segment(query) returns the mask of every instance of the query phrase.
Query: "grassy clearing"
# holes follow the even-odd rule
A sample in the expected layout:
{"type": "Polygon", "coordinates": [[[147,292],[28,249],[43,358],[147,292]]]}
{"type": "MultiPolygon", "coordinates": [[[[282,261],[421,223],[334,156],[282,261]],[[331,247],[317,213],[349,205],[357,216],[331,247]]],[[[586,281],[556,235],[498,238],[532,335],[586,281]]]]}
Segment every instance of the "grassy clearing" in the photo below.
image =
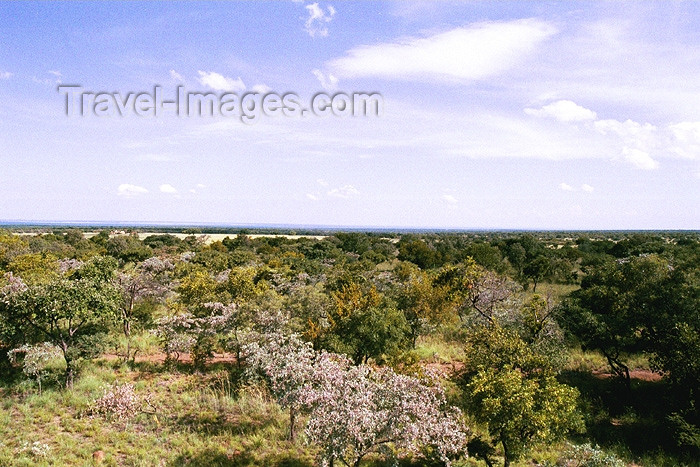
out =
{"type": "MultiPolygon", "coordinates": [[[[580,349],[571,349],[569,352],[570,356],[569,361],[566,367],[567,370],[576,371],[598,373],[608,373],[610,370],[609,364],[603,354],[597,351],[584,351],[580,349]]],[[[651,367],[647,356],[642,354],[626,355],[624,360],[631,371],[651,371],[651,367]]]]}
{"type": "Polygon", "coordinates": [[[447,342],[438,336],[430,335],[428,336],[422,336],[417,340],[415,351],[421,360],[431,363],[449,363],[463,360],[464,352],[464,345],[457,342],[447,342]]]}
{"type": "Polygon", "coordinates": [[[525,292],[526,298],[530,298],[532,295],[537,294],[544,297],[550,297],[555,303],[560,301],[564,297],[575,290],[581,287],[577,284],[564,284],[542,283],[537,285],[536,292],[533,292],[531,285],[525,292]]]}
{"type": "Polygon", "coordinates": [[[303,438],[294,443],[286,440],[286,416],[263,389],[253,387],[237,388],[228,371],[214,370],[205,374],[181,373],[177,371],[130,371],[108,362],[102,362],[86,368],[72,391],[49,386],[41,396],[21,384],[3,388],[3,403],[0,409],[0,465],[24,466],[37,465],[93,465],[93,453],[101,449],[105,454],[103,465],[143,466],[226,465],[313,465],[314,450],[304,444],[303,438]],[[90,416],[90,406],[106,386],[116,381],[120,383],[134,382],[137,395],[150,397],[155,413],[143,413],[127,422],[90,416]]]}

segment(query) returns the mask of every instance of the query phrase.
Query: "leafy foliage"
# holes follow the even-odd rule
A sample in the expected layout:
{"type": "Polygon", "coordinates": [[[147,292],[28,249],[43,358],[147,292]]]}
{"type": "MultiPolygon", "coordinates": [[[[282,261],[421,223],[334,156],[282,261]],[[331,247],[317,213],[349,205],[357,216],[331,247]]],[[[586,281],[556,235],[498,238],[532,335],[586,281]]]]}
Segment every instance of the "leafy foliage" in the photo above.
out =
{"type": "Polygon", "coordinates": [[[76,362],[81,359],[94,357],[99,351],[98,333],[102,330],[106,331],[110,322],[116,318],[118,312],[119,292],[111,283],[114,265],[100,257],[96,257],[69,275],[53,280],[49,283],[25,287],[20,284],[10,285],[8,290],[4,290],[2,310],[6,313],[6,318],[16,322],[19,326],[36,333],[38,339],[46,339],[61,349],[66,363],[66,385],[72,385],[76,362]]]}
{"type": "Polygon", "coordinates": [[[466,351],[467,359],[463,376],[467,409],[482,423],[486,425],[493,441],[502,445],[506,465],[522,456],[533,443],[553,441],[563,438],[570,430],[582,430],[582,419],[575,409],[579,391],[556,381],[556,370],[546,356],[538,353],[514,331],[494,325],[477,329],[470,335],[466,351]]]}

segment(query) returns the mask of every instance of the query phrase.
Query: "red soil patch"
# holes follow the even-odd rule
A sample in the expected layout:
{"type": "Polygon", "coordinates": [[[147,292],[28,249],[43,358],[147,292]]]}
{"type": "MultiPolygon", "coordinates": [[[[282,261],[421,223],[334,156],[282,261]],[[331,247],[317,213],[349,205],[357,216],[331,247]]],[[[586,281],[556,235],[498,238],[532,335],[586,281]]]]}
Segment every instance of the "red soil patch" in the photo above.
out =
{"type": "Polygon", "coordinates": [[[444,375],[450,375],[456,373],[464,368],[464,363],[459,361],[452,362],[439,362],[427,363],[423,364],[424,367],[432,370],[444,375]]]}
{"type": "MultiPolygon", "coordinates": [[[[427,363],[424,366],[445,375],[453,374],[463,369],[465,363],[458,361],[448,363],[446,362],[439,362],[427,363]]],[[[630,378],[634,380],[652,382],[660,381],[664,375],[648,370],[630,370],[630,378]]],[[[135,362],[164,363],[166,357],[164,353],[154,353],[156,354],[142,355],[137,354],[135,362]]],[[[212,358],[207,363],[236,363],[236,358],[234,354],[218,353],[212,358]]],[[[616,375],[600,370],[593,370],[592,373],[596,378],[605,379],[615,377],[616,375]]],[[[105,360],[114,361],[122,357],[112,353],[102,355],[105,360]]],[[[179,361],[185,363],[191,363],[192,360],[189,354],[179,356],[179,361]]]]}
{"type": "MultiPolygon", "coordinates": [[[[166,358],[165,353],[154,353],[156,354],[143,355],[137,354],[135,361],[138,363],[142,362],[157,363],[164,363],[166,358]]],[[[233,363],[237,360],[234,354],[217,354],[215,353],[213,358],[209,359],[207,363],[233,363]]],[[[102,358],[111,361],[122,359],[122,356],[110,353],[102,355],[102,358]]],[[[189,354],[181,355],[178,361],[191,364],[192,360],[189,354]]]]}

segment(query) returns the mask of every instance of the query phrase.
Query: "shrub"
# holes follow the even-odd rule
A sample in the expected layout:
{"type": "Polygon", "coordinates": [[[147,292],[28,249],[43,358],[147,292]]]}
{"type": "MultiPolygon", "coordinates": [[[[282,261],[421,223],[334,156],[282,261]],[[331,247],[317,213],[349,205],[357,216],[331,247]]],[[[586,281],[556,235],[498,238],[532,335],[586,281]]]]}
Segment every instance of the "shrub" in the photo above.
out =
{"type": "Polygon", "coordinates": [[[61,350],[56,346],[47,342],[33,345],[25,344],[18,348],[8,351],[8,357],[11,363],[16,363],[18,354],[24,354],[22,365],[23,373],[27,376],[36,379],[39,389],[39,393],[41,393],[41,381],[49,375],[51,363],[62,356],[61,350]]]}
{"type": "Polygon", "coordinates": [[[593,446],[589,443],[581,445],[572,445],[557,462],[556,466],[569,467],[625,467],[625,463],[613,454],[607,453],[602,450],[597,445],[593,446]]]}
{"type": "Polygon", "coordinates": [[[140,412],[141,401],[134,391],[134,385],[129,383],[121,385],[115,384],[105,389],[103,395],[94,401],[91,412],[108,418],[115,418],[119,420],[127,420],[132,418],[140,412]]]}

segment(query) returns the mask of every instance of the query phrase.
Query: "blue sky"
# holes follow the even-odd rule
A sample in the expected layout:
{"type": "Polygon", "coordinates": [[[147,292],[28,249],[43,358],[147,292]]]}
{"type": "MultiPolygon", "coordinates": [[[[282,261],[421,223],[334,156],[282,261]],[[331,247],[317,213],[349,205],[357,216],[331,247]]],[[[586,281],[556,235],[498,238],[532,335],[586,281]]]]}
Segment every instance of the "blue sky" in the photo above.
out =
{"type": "Polygon", "coordinates": [[[0,220],[162,222],[238,224],[299,224],[390,227],[570,229],[700,229],[700,2],[334,2],[288,1],[284,2],[119,2],[104,3],[2,2],[0,10],[0,220]],[[57,84],[77,84],[90,91],[145,92],[158,85],[169,95],[180,85],[192,91],[295,92],[304,100],[318,92],[380,92],[384,100],[380,117],[266,117],[250,125],[229,117],[66,116],[57,84]]]}

